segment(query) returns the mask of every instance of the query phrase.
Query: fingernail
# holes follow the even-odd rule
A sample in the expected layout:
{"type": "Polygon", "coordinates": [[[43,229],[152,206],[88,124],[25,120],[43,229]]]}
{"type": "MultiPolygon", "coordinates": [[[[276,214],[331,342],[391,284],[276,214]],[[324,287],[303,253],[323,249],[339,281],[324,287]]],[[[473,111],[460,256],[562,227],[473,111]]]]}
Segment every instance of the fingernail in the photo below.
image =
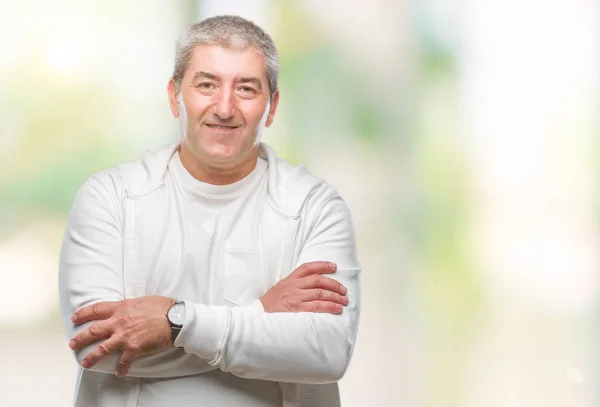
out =
{"type": "Polygon", "coordinates": [[[119,378],[123,377],[123,374],[120,372],[118,372],[117,371],[116,376],[119,378]]]}
{"type": "Polygon", "coordinates": [[[76,345],[76,342],[73,340],[72,339],[69,343],[69,347],[72,349],[75,349],[76,345]]]}
{"type": "Polygon", "coordinates": [[[335,263],[330,262],[329,265],[332,270],[335,270],[337,266],[335,263]]]}
{"type": "Polygon", "coordinates": [[[74,314],[71,318],[71,319],[73,323],[77,322],[78,316],[77,318],[77,314],[74,314]]]}
{"type": "Polygon", "coordinates": [[[343,296],[342,298],[342,302],[345,304],[348,304],[348,298],[347,296],[343,296]]]}
{"type": "Polygon", "coordinates": [[[338,311],[338,313],[342,311],[342,306],[338,304],[336,304],[335,309],[337,313],[338,311]]]}
{"type": "Polygon", "coordinates": [[[344,296],[347,292],[347,288],[346,287],[342,285],[341,287],[341,291],[344,296]]]}
{"type": "Polygon", "coordinates": [[[88,368],[89,366],[89,361],[85,360],[82,363],[82,367],[84,368],[88,368]]]}

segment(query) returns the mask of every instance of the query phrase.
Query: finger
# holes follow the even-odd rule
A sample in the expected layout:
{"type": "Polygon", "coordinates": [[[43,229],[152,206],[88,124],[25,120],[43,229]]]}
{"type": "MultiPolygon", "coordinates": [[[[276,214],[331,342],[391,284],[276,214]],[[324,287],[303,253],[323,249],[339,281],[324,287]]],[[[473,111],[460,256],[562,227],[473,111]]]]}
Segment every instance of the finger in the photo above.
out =
{"type": "Polygon", "coordinates": [[[132,364],[138,357],[135,352],[129,351],[123,351],[119,361],[117,365],[117,376],[122,377],[126,376],[132,364]]]}
{"type": "Polygon", "coordinates": [[[116,351],[120,350],[122,345],[120,340],[114,337],[112,337],[102,342],[96,349],[86,356],[82,362],[82,367],[87,369],[92,367],[101,360],[112,353],[116,351]]]}
{"type": "Polygon", "coordinates": [[[107,319],[111,317],[117,309],[118,305],[123,301],[115,301],[113,302],[101,302],[82,308],[75,313],[73,315],[71,319],[74,324],[77,325],[94,320],[98,320],[107,319]]]}
{"type": "Polygon", "coordinates": [[[299,282],[299,287],[302,289],[311,289],[318,288],[338,293],[344,296],[347,292],[347,289],[338,281],[329,277],[323,276],[319,274],[309,276],[305,277],[299,282]]]}
{"type": "Polygon", "coordinates": [[[302,278],[310,275],[319,274],[323,274],[334,273],[337,269],[337,265],[334,263],[322,261],[315,261],[313,262],[305,263],[298,267],[292,274],[297,278],[302,278]]]}
{"type": "Polygon", "coordinates": [[[335,292],[330,291],[320,288],[315,288],[313,289],[302,290],[301,298],[303,302],[317,301],[315,300],[323,301],[327,301],[337,303],[343,305],[348,305],[348,297],[335,292]]]}
{"type": "Polygon", "coordinates": [[[110,337],[114,330],[111,324],[106,321],[101,321],[103,322],[98,322],[91,325],[83,331],[71,339],[69,345],[71,349],[76,350],[80,349],[92,343],[104,338],[110,337]]]}
{"type": "Polygon", "coordinates": [[[336,303],[327,301],[322,301],[316,300],[318,301],[305,302],[301,304],[300,310],[307,312],[321,313],[340,314],[343,308],[341,304],[336,303]]]}

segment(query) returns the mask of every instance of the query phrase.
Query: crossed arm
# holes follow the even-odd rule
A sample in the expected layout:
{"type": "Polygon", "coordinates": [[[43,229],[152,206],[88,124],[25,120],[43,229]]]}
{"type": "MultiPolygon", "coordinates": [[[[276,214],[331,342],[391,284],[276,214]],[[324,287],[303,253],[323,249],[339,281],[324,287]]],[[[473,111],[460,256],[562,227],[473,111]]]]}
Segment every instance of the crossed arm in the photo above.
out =
{"type": "Polygon", "coordinates": [[[302,383],[321,383],[339,380],[347,367],[353,347],[358,317],[358,278],[360,269],[355,257],[354,239],[349,213],[344,202],[339,199],[331,199],[321,209],[300,256],[297,269],[265,294],[259,304],[244,307],[210,306],[186,302],[186,321],[175,345],[183,348],[183,352],[172,348],[171,337],[165,314],[173,299],[155,296],[123,300],[121,272],[118,251],[122,244],[118,214],[100,183],[91,183],[79,193],[75,201],[61,255],[61,300],[67,331],[73,338],[71,345],[83,367],[123,375],[167,377],[198,373],[217,368],[243,377],[302,383]],[[170,358],[158,358],[159,351],[173,352],[170,358]],[[331,279],[321,274],[333,273],[331,279]],[[333,269],[328,262],[338,264],[333,269]]]}

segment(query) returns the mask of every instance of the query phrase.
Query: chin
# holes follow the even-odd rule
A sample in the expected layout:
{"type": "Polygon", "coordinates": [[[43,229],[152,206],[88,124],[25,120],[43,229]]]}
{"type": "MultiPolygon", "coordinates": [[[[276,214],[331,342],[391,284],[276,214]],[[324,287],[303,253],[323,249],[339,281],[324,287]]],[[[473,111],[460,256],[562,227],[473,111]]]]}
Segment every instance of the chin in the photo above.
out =
{"type": "Polygon", "coordinates": [[[203,148],[199,149],[200,154],[198,156],[205,157],[214,163],[223,164],[227,164],[235,162],[239,157],[239,150],[231,147],[220,145],[212,146],[210,148],[203,148]]]}
{"type": "Polygon", "coordinates": [[[242,161],[249,157],[257,146],[253,145],[249,147],[241,145],[237,143],[230,143],[216,142],[212,140],[201,139],[191,140],[188,139],[186,142],[196,158],[199,160],[206,161],[211,164],[215,164],[219,166],[226,166],[238,164],[242,161]]]}

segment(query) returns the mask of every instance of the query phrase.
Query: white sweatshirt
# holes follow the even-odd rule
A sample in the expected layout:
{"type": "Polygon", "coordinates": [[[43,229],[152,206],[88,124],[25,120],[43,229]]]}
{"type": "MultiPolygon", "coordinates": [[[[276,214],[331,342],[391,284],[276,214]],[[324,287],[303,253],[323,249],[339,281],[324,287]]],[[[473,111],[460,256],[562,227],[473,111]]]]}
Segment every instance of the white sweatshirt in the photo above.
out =
{"type": "MultiPolygon", "coordinates": [[[[89,325],[74,328],[69,317],[79,308],[100,301],[109,301],[154,294],[169,296],[186,301],[186,321],[175,345],[179,347],[143,357],[134,363],[127,378],[119,379],[114,376],[118,355],[111,355],[89,370],[80,369],[75,402],[76,406],[205,406],[339,406],[336,384],[347,368],[354,344],[359,314],[359,265],[356,258],[355,241],[349,211],[334,189],[309,173],[303,166],[291,167],[263,143],[256,169],[247,177],[237,183],[221,187],[199,183],[180,165],[176,144],[144,155],[141,160],[98,173],[86,182],[75,197],[61,253],[59,286],[62,314],[69,338],[89,325]],[[273,285],[303,263],[317,260],[338,263],[338,270],[333,276],[348,288],[349,304],[340,315],[307,313],[265,314],[258,299],[273,285]]],[[[97,344],[75,353],[79,363],[97,344]]]]}

